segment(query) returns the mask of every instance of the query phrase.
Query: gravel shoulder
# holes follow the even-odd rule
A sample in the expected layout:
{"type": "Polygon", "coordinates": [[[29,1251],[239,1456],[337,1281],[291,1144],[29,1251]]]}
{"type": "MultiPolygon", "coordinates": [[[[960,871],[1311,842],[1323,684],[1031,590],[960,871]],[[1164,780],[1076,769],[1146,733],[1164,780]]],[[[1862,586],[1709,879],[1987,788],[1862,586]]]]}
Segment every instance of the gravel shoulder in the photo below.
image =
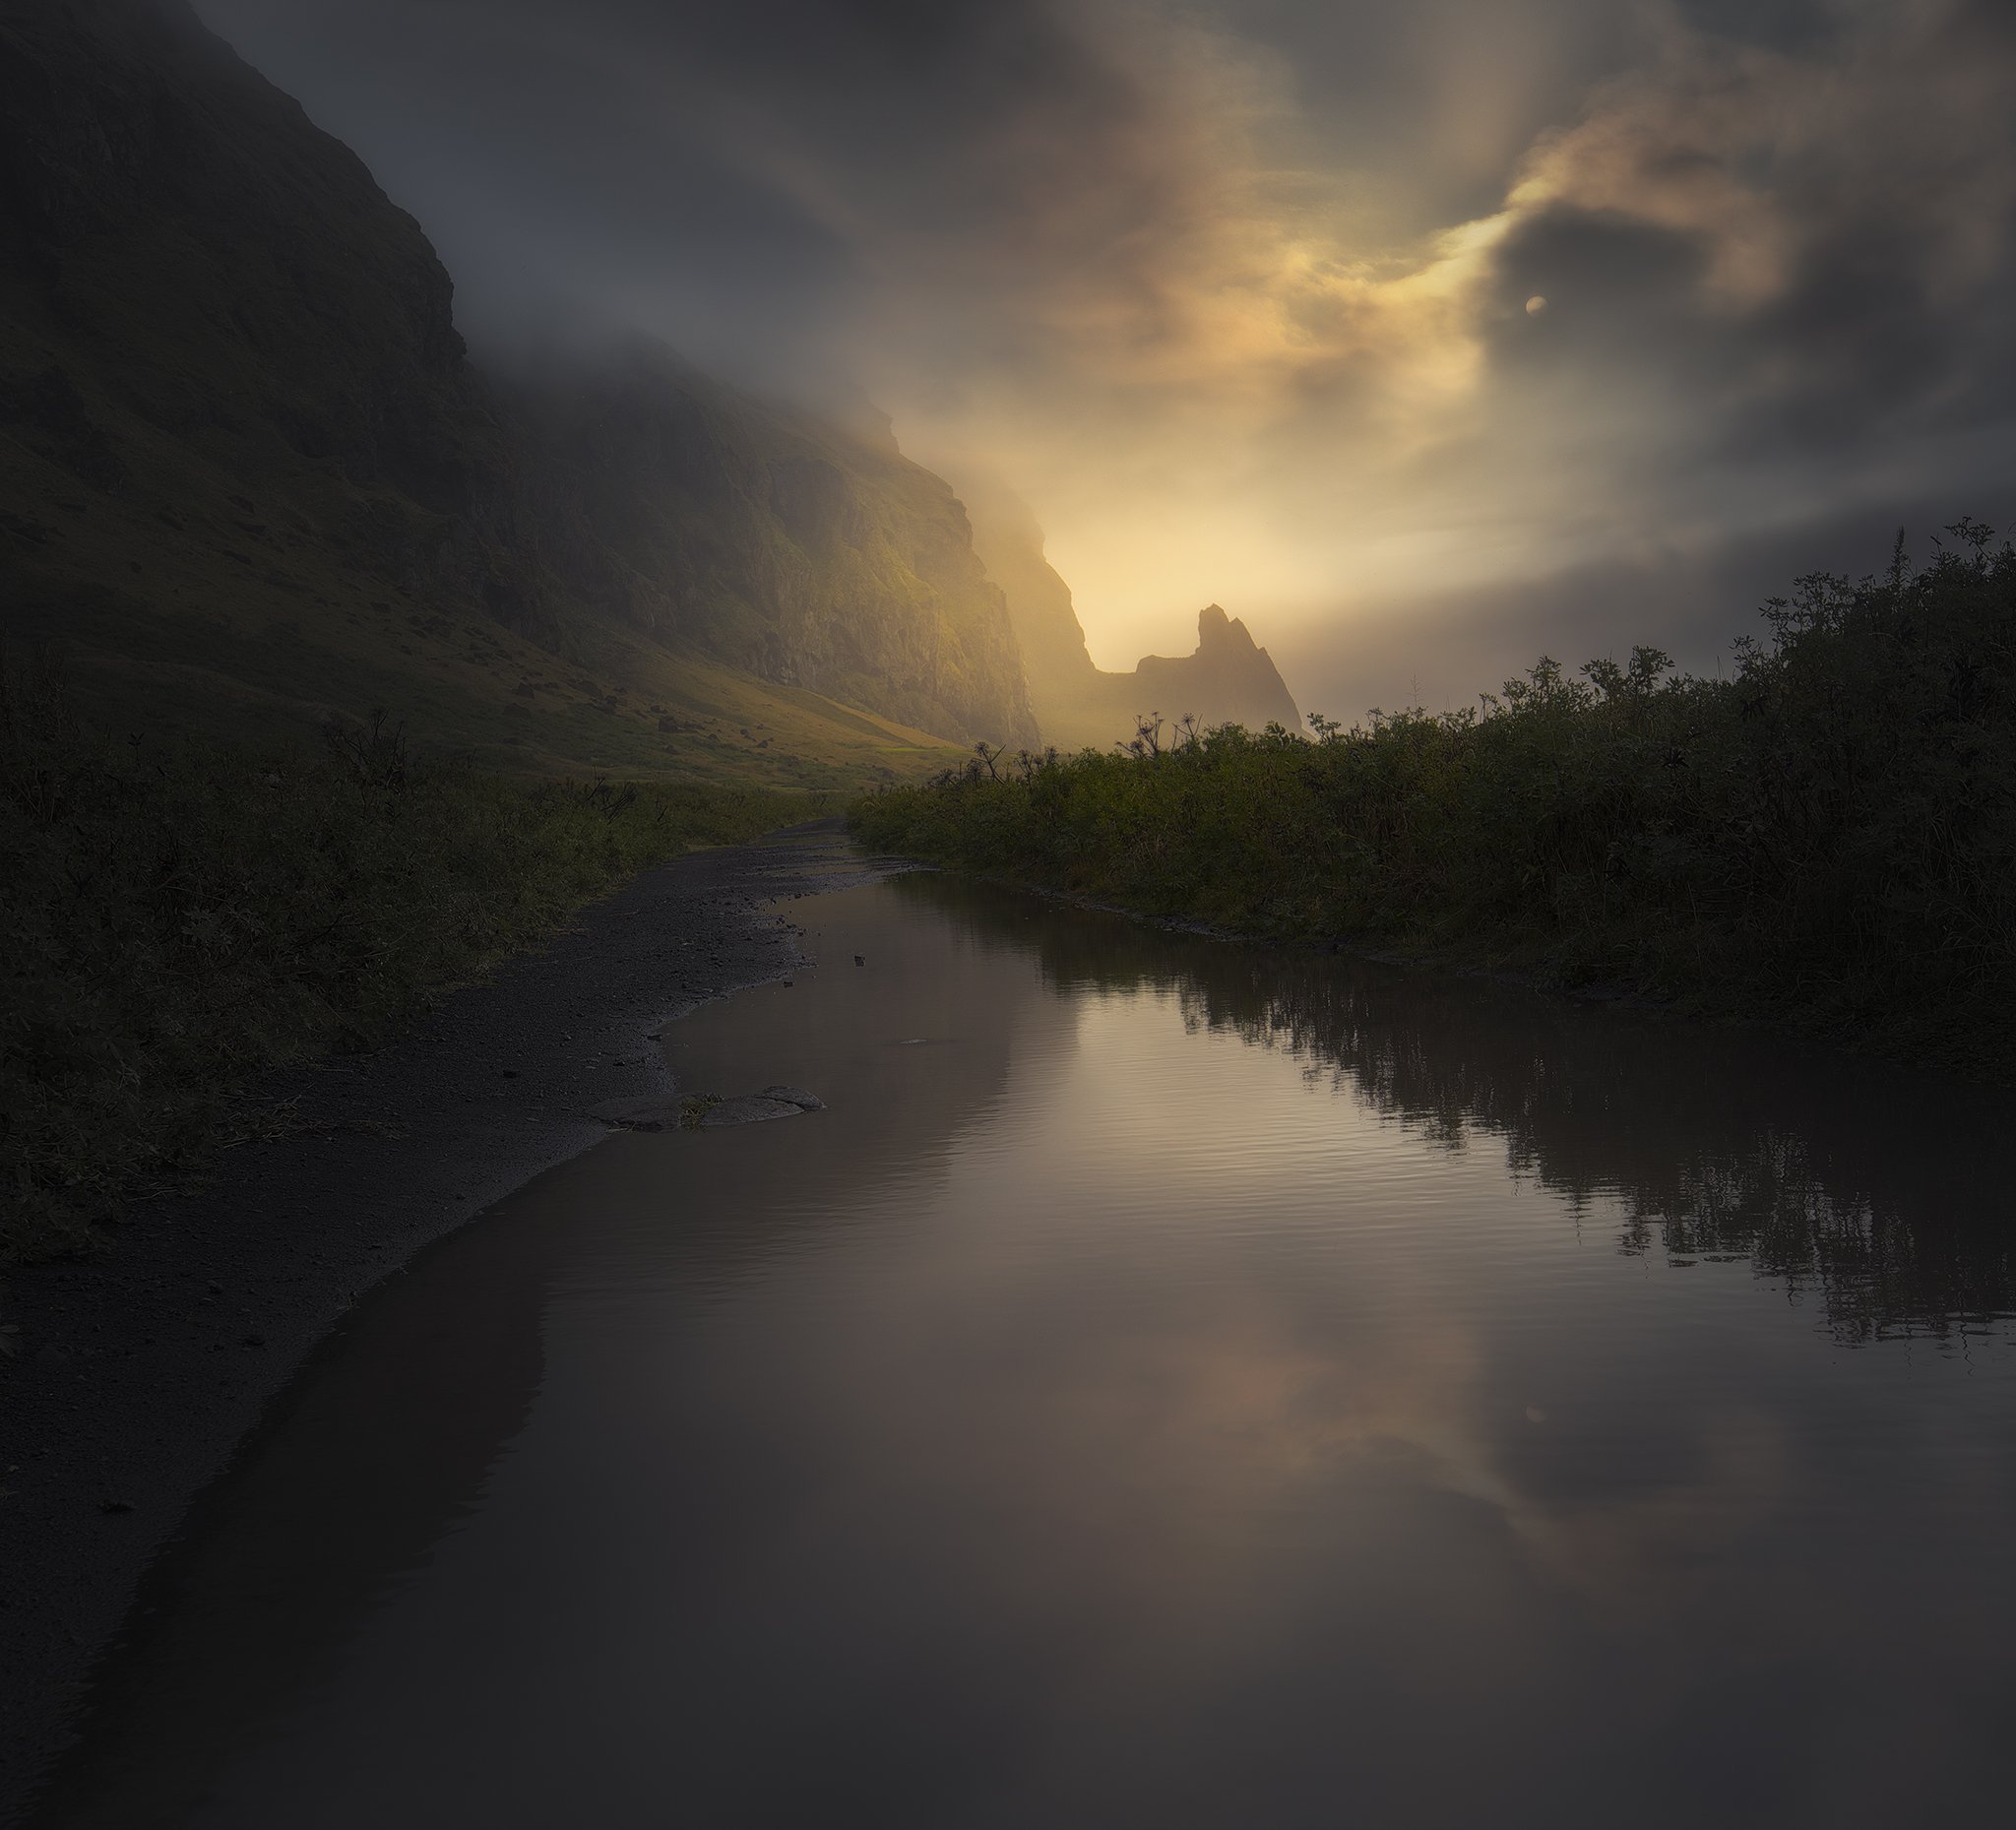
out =
{"type": "Polygon", "coordinates": [[[554,942],[458,992],[400,1041],[373,1055],[336,1058],[281,1076],[270,1091],[291,1113],[284,1134],[227,1151],[204,1187],[138,1207],[95,1259],[10,1273],[0,1292],[0,1822],[12,1820],[46,1760],[59,1748],[94,1660],[115,1640],[146,1565],[307,1355],[366,1289],[399,1271],[412,1253],[609,1133],[594,1112],[627,1101],[667,1100],[675,1090],[654,1033],[705,1000],[788,974],[802,961],[788,912],[766,906],[878,876],[832,819],[790,829],[752,845],[698,852],[648,873],[586,913],[554,942]]]}

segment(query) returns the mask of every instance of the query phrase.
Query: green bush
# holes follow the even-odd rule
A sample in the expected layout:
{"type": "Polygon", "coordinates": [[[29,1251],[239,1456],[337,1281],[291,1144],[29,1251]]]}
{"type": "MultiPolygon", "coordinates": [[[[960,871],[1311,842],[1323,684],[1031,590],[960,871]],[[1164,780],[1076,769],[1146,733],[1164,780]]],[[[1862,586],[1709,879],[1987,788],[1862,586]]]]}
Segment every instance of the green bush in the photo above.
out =
{"type": "Polygon", "coordinates": [[[575,909],[645,866],[693,847],[741,840],[817,811],[813,796],[718,788],[520,780],[420,761],[397,729],[331,726],[320,751],[281,754],[195,741],[157,745],[107,741],[78,724],[56,670],[39,662],[0,669],[0,1256],[41,1255],[75,1246],[139,1184],[191,1163],[251,1120],[241,1095],[261,1071],[309,1053],[373,1044],[443,990],[555,929],[575,909]]]}
{"type": "Polygon", "coordinates": [[[1274,936],[1329,937],[1672,998],[1703,1011],[1786,1020],[1918,1057],[2006,1067],[2011,1050],[2002,1014],[2016,985],[2016,551],[1965,521],[1930,565],[1912,572],[1900,551],[1888,576],[1857,583],[1818,573],[1765,607],[1765,639],[1741,643],[1732,678],[1673,677],[1668,657],[1645,647],[1569,675],[1550,659],[1463,713],[1374,713],[1354,727],[1312,717],[1313,741],[1285,730],[1145,726],[1126,751],[1006,758],[983,750],[963,771],[858,802],[851,825],[871,845],[1163,915],[1274,936]]]}

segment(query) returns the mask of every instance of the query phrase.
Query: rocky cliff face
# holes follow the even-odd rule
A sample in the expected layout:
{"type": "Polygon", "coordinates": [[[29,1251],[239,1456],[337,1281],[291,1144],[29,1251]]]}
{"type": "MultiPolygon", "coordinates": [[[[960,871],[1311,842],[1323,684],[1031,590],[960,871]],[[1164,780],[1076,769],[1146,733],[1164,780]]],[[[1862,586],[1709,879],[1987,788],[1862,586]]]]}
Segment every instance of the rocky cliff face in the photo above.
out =
{"type": "Polygon", "coordinates": [[[106,577],[93,548],[133,543],[130,509],[153,517],[163,567],[202,572],[204,549],[222,547],[221,571],[267,565],[259,545],[355,547],[415,578],[451,564],[476,575],[510,453],[452,323],[450,282],[415,224],[384,198],[362,164],[201,28],[181,0],[11,0],[0,20],[0,416],[7,432],[4,479],[17,521],[13,541],[46,549],[42,591],[107,602],[126,595],[159,609],[148,560],[130,558],[106,577]],[[250,491],[287,505],[283,536],[265,509],[241,506],[250,491]]]}
{"type": "Polygon", "coordinates": [[[618,370],[502,387],[472,368],[453,324],[451,284],[416,222],[386,200],[364,165],[201,26],[184,0],[6,0],[0,36],[0,634],[74,644],[91,687],[136,720],[198,705],[208,720],[350,709],[382,698],[468,729],[560,728],[547,711],[565,705],[576,755],[600,718],[627,762],[688,717],[671,701],[703,674],[714,702],[740,698],[699,663],[721,662],[789,696],[810,689],[954,738],[1023,742],[1035,736],[1004,602],[973,552],[963,513],[943,483],[874,442],[729,393],[662,356],[632,356],[618,370]]]}
{"type": "Polygon", "coordinates": [[[1034,704],[1054,712],[1059,700],[1081,696],[1098,676],[1075,607],[1070,588],[1045,557],[1042,532],[1029,506],[997,482],[961,478],[960,487],[972,520],[976,545],[989,575],[1003,588],[1034,704]]]}
{"type": "MultiPolygon", "coordinates": [[[[102,409],[187,440],[207,463],[244,466],[285,451],[335,473],[367,473],[436,511],[468,506],[473,467],[496,458],[495,439],[451,318],[451,284],[416,225],[383,197],[363,164],[200,27],[181,0],[11,0],[0,20],[0,292],[6,307],[12,409],[59,461],[70,455],[51,429],[63,411],[46,404],[97,395],[102,409]],[[65,355],[89,372],[66,375],[65,355]]],[[[115,487],[117,464],[73,468],[87,484],[115,487]]],[[[82,442],[116,444],[115,427],[82,442]]]]}
{"type": "Polygon", "coordinates": [[[1147,699],[1150,709],[1180,716],[1194,713],[1205,725],[1236,724],[1258,730],[1275,722],[1292,730],[1300,726],[1300,715],[1268,652],[1255,643],[1243,622],[1213,602],[1198,613],[1198,648],[1186,658],[1146,657],[1138,663],[1133,678],[1133,697],[1147,699]]]}
{"type": "Polygon", "coordinates": [[[1299,729],[1299,712],[1266,650],[1256,645],[1243,623],[1213,603],[1199,613],[1199,646],[1189,657],[1144,657],[1131,673],[1100,671],[1090,657],[1068,587],[1043,556],[1041,533],[1027,506],[994,484],[968,487],[976,545],[990,575],[1002,585],[1025,663],[1032,705],[1045,741],[1065,749],[1106,746],[1133,737],[1139,719],[1159,715],[1171,721],[1194,715],[1205,726],[1238,724],[1257,730],[1273,723],[1299,729]]]}
{"type": "Polygon", "coordinates": [[[545,374],[525,387],[522,409],[541,482],[542,552],[596,612],[664,640],[695,647],[761,679],[810,689],[947,736],[1025,745],[1037,736],[1006,600],[977,558],[964,509],[943,480],[905,458],[887,433],[878,440],[786,406],[751,398],[694,371],[663,350],[642,346],[584,370],[545,374]]]}

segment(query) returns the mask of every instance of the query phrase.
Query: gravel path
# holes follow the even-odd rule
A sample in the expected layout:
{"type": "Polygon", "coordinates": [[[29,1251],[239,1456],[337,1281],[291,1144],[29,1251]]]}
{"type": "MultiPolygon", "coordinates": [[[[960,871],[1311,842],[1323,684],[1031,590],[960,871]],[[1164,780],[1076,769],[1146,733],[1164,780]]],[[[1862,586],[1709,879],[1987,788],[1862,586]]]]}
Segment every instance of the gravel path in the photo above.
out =
{"type": "Polygon", "coordinates": [[[851,851],[837,819],[794,828],[754,845],[695,853],[642,876],[540,952],[512,961],[484,983],[459,992],[400,1041],[368,1057],[343,1057],[280,1077],[274,1093],[295,1111],[287,1135],[228,1151],[207,1189],[138,1207],[95,1260],[10,1274],[0,1293],[7,1357],[0,1357],[0,1822],[16,1817],[33,1778],[59,1746],[93,1662],[117,1634],[145,1565],[308,1353],[363,1290],[399,1270],[414,1251],[608,1133],[592,1109],[673,1092],[653,1033],[701,1001],[789,973],[800,961],[795,927],[768,904],[882,874],[851,851]]]}

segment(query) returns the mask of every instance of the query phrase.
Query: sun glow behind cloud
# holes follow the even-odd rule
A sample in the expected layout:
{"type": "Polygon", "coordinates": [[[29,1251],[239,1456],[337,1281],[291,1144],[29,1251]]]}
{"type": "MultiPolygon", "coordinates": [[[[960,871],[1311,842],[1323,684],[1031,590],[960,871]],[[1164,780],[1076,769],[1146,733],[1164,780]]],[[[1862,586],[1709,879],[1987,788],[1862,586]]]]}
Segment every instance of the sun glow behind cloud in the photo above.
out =
{"type": "Polygon", "coordinates": [[[1891,516],[1901,495],[1993,516],[2015,475],[2016,372],[2003,304],[2016,274],[2016,24],[1995,0],[1768,0],[1738,9],[1717,0],[1420,0],[1413,7],[1260,0],[756,0],[730,11],[615,0],[203,0],[207,15],[357,148],[437,238],[479,345],[556,322],[649,332],[760,387],[860,389],[894,413],[905,446],[933,463],[983,466],[1031,500],[1104,663],[1186,645],[1196,606],[1215,599],[1254,619],[1265,640],[1343,654],[1409,604],[1471,591],[1475,630],[1491,620],[1491,591],[1603,566],[1646,567],[1850,511],[1891,516]]]}
{"type": "MultiPolygon", "coordinates": [[[[983,451],[1033,497],[1103,662],[1124,665],[1169,626],[1171,610],[1214,596],[1266,606],[1272,626],[1349,611],[1354,599],[1461,589],[1767,528],[1899,490],[1896,450],[1861,434],[1902,431],[1979,356],[1992,275],[2007,275],[2014,162],[1988,86],[1956,55],[1976,34],[1966,9],[1923,5],[1796,55],[1724,40],[1661,16],[1647,63],[1596,85],[1570,120],[1541,132],[1506,174],[1499,208],[1403,244],[1379,246],[1351,203],[1350,175],[1285,166],[1270,144],[1298,125],[1290,99],[1261,97],[1281,73],[1222,39],[1192,64],[1183,112],[1218,124],[1172,136],[1191,160],[1185,232],[1156,241],[1121,286],[1098,269],[1097,305],[1048,318],[1042,360],[980,372],[951,397],[916,397],[895,364],[877,380],[931,449],[983,451]],[[1945,377],[1909,374],[1872,316],[1913,305],[1902,340],[1940,316],[1962,330],[1945,377]],[[1844,408],[1860,422],[1823,454],[1786,429],[1844,408]]],[[[1925,486],[1937,457],[1920,442],[1913,484],[1925,486]]],[[[2000,37],[1975,45],[2005,71],[2014,66],[2000,37]]],[[[1947,455],[1964,484],[1969,446],[1955,438],[1947,455]]]]}

